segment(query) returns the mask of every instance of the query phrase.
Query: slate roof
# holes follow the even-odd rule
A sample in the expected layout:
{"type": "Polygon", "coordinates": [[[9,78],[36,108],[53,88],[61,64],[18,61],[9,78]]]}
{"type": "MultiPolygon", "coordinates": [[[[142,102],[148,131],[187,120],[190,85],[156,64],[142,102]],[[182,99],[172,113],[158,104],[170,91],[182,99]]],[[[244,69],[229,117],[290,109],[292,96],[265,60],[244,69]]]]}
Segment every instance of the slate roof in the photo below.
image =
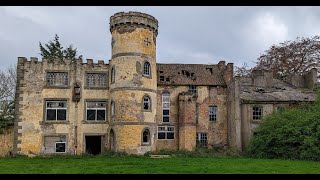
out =
{"type": "Polygon", "coordinates": [[[282,102],[304,101],[306,102],[315,101],[316,97],[316,93],[313,91],[309,89],[303,88],[298,88],[286,82],[282,81],[278,79],[273,79],[273,84],[272,88],[258,88],[253,86],[251,78],[240,78],[240,87],[241,93],[240,97],[242,101],[268,102],[277,102],[275,101],[282,102]]]}
{"type": "Polygon", "coordinates": [[[224,69],[219,69],[218,65],[198,64],[157,64],[157,81],[158,85],[202,85],[223,86],[227,86],[223,78],[224,69]]]}

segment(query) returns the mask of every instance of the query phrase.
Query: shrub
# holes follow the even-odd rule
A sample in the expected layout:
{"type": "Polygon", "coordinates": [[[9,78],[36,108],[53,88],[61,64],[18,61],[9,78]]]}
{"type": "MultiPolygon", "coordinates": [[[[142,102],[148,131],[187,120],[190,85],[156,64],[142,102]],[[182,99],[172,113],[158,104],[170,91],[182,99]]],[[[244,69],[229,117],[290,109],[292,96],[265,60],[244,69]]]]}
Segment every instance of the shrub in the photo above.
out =
{"type": "Polygon", "coordinates": [[[262,124],[258,127],[256,136],[254,135],[246,152],[250,157],[261,158],[272,158],[295,159],[307,160],[320,161],[320,100],[319,98],[320,94],[318,93],[317,100],[313,104],[305,105],[299,108],[297,107],[287,109],[277,112],[265,117],[262,124]]]}

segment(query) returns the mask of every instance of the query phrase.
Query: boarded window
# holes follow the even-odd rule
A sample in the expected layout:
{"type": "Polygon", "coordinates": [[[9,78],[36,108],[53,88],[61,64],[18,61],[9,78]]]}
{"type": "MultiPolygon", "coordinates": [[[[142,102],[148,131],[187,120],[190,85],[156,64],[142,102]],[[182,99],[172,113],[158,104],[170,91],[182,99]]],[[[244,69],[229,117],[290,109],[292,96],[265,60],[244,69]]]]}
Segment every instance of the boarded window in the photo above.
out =
{"type": "Polygon", "coordinates": [[[68,86],[68,73],[64,72],[47,72],[47,85],[50,86],[68,86]]]}
{"type": "Polygon", "coordinates": [[[55,136],[45,136],[44,139],[44,153],[52,154],[55,153],[64,153],[68,150],[67,149],[66,135],[59,135],[55,136]]]}

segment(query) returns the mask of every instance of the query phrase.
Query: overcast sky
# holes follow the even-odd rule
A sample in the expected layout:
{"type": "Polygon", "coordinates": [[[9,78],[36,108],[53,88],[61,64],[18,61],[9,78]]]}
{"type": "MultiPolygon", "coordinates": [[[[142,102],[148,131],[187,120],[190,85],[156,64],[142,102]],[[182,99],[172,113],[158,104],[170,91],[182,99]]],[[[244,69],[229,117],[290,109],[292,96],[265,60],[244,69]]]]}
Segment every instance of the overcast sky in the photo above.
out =
{"type": "Polygon", "coordinates": [[[51,7],[40,6],[34,7],[0,7],[0,69],[3,69],[17,62],[17,57],[42,57],[39,53],[39,42],[46,43],[54,38],[56,32],[60,37],[61,44],[65,47],[71,44],[78,49],[79,54],[82,54],[84,59],[105,60],[107,63],[111,56],[111,35],[109,29],[109,17],[117,12],[140,11],[154,16],[159,22],[159,32],[157,40],[157,63],[183,63],[214,64],[222,60],[240,65],[245,62],[252,67],[258,56],[272,45],[288,40],[294,40],[297,36],[304,37],[309,37],[320,34],[320,7],[271,7],[251,7],[240,6],[236,7],[189,7],[168,7],[164,6],[158,7],[139,6],[99,7],[93,6],[85,7],[81,6],[51,7]]]}

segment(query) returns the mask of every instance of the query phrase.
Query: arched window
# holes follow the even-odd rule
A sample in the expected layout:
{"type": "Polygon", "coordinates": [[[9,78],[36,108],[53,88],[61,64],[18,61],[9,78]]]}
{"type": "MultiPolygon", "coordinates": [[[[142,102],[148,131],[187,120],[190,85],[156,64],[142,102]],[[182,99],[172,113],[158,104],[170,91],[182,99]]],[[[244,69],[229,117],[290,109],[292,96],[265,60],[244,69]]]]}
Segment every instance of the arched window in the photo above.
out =
{"type": "Polygon", "coordinates": [[[111,72],[111,83],[114,83],[115,81],[115,69],[116,68],[112,67],[111,72]]]}
{"type": "Polygon", "coordinates": [[[150,143],[150,133],[149,129],[144,129],[142,133],[142,144],[145,145],[149,145],[150,143]]]}
{"type": "Polygon", "coordinates": [[[151,109],[151,99],[148,95],[144,95],[143,98],[143,110],[148,111],[152,110],[151,109]]]}
{"type": "Polygon", "coordinates": [[[114,116],[115,114],[115,104],[113,100],[111,102],[111,116],[114,116]]]}
{"type": "Polygon", "coordinates": [[[143,74],[146,76],[150,76],[151,74],[151,70],[150,63],[146,61],[145,63],[144,61],[144,69],[143,74]]]}

